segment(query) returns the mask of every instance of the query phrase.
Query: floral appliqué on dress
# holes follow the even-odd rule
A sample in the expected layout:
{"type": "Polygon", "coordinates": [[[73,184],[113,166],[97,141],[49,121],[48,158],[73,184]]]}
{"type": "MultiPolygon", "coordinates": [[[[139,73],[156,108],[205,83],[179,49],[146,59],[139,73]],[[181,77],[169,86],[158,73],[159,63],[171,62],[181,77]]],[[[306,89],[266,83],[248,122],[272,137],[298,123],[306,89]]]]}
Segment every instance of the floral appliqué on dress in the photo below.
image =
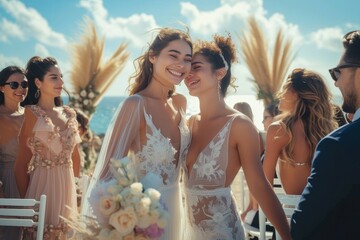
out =
{"type": "Polygon", "coordinates": [[[228,163],[228,143],[231,125],[237,115],[233,115],[218,133],[199,155],[190,173],[187,171],[186,162],[184,162],[185,174],[184,180],[186,201],[186,206],[188,218],[185,233],[186,239],[211,240],[243,239],[244,235],[243,230],[234,199],[232,195],[230,187],[225,186],[226,176],[226,171],[228,163]]]}

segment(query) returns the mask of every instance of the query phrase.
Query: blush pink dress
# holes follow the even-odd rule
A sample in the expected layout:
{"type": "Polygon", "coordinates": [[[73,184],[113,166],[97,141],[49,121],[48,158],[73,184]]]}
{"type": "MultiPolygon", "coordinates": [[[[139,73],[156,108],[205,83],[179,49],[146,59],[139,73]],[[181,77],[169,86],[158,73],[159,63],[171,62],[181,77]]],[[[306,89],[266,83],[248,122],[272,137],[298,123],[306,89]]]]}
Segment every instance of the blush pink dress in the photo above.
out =
{"type": "Polygon", "coordinates": [[[76,188],[71,157],[74,149],[75,145],[81,141],[78,131],[78,125],[75,111],[67,106],[62,107],[63,114],[67,119],[66,128],[62,129],[54,125],[52,121],[40,107],[36,105],[27,106],[37,118],[32,137],[28,138],[27,144],[33,154],[28,166],[28,173],[30,176],[30,180],[25,198],[32,198],[39,199],[42,194],[46,194],[47,198],[45,221],[45,230],[44,239],[66,239],[70,234],[65,224],[59,216],[67,218],[71,217],[71,209],[77,210],[76,193],[76,188]]]}

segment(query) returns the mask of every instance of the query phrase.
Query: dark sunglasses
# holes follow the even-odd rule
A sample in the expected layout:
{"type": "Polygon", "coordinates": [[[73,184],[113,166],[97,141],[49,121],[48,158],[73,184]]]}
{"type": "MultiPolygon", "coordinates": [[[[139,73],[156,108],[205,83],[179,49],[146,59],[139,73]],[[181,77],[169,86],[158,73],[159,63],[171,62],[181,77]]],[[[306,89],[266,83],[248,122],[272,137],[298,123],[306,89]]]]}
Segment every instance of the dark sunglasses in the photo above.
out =
{"type": "Polygon", "coordinates": [[[22,89],[24,89],[28,88],[28,83],[27,81],[23,81],[19,84],[18,82],[6,82],[5,85],[9,85],[11,89],[17,89],[19,86],[20,85],[22,89]]]}
{"type": "Polygon", "coordinates": [[[329,72],[331,76],[334,81],[337,81],[340,76],[340,73],[341,75],[340,69],[347,68],[356,67],[360,67],[360,64],[345,64],[331,69],[329,69],[329,72]]]}

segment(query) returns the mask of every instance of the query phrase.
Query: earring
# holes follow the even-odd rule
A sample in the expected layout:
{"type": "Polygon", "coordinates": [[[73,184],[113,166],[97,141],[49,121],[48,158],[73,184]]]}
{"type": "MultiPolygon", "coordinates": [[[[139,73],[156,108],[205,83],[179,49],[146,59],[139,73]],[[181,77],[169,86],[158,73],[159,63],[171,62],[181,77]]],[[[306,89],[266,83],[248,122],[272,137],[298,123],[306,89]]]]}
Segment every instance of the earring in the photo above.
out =
{"type": "Polygon", "coordinates": [[[40,94],[40,92],[38,88],[35,94],[35,97],[36,99],[39,98],[40,94]]]}

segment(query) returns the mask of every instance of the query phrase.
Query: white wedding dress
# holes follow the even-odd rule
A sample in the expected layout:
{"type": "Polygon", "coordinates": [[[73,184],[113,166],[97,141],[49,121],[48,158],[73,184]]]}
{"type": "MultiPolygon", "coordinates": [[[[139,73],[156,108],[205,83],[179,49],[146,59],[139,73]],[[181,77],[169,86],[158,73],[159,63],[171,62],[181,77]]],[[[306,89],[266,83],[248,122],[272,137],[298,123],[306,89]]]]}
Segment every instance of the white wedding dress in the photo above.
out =
{"type": "Polygon", "coordinates": [[[190,134],[183,113],[182,118],[178,126],[181,139],[179,154],[179,160],[175,159],[177,151],[173,146],[169,138],[166,138],[154,124],[151,117],[146,110],[146,103],[143,97],[139,95],[133,95],[125,100],[123,104],[118,109],[107,131],[90,186],[81,213],[90,216],[93,214],[90,204],[86,200],[99,179],[108,179],[112,177],[110,172],[107,166],[111,158],[120,159],[126,155],[131,158],[137,171],[138,180],[142,182],[145,188],[150,187],[157,189],[161,194],[161,199],[168,210],[169,216],[165,229],[165,233],[161,236],[161,240],[183,240],[183,207],[179,182],[180,174],[180,167],[184,155],[184,151],[188,145],[190,140],[190,134]],[[140,126],[140,122],[145,120],[146,126],[146,142],[141,145],[140,126]]]}
{"type": "Polygon", "coordinates": [[[185,234],[184,239],[209,240],[238,240],[245,239],[244,232],[240,218],[237,211],[236,203],[231,190],[230,186],[225,186],[226,176],[226,172],[228,165],[228,148],[230,131],[232,123],[237,115],[233,115],[223,127],[203,150],[199,154],[190,172],[186,165],[186,161],[183,162],[185,171],[184,178],[184,187],[186,211],[187,218],[185,221],[185,234]]]}

